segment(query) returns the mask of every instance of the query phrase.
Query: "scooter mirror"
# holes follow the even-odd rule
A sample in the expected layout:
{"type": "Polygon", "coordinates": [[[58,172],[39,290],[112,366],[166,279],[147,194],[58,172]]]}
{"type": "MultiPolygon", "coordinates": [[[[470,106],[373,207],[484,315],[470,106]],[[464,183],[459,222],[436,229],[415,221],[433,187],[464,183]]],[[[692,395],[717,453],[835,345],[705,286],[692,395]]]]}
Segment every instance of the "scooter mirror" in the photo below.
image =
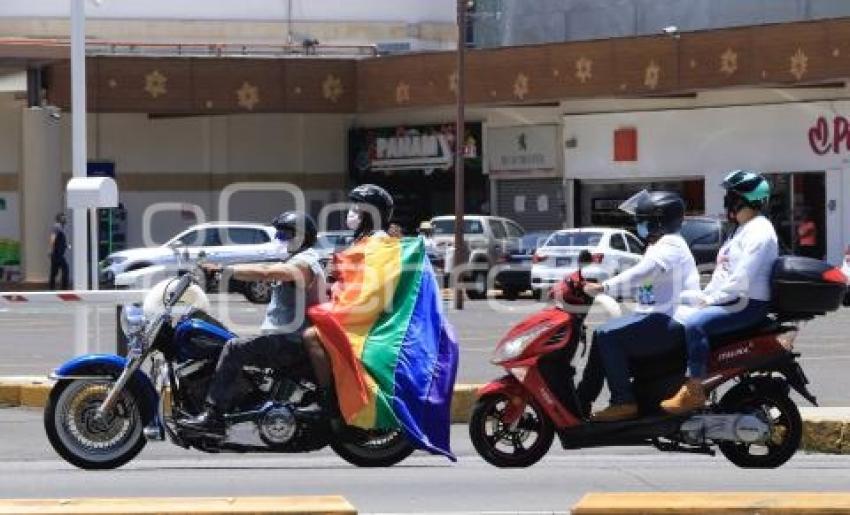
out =
{"type": "Polygon", "coordinates": [[[592,263],[593,259],[591,253],[587,250],[582,250],[578,257],[578,263],[581,267],[592,263]]]}

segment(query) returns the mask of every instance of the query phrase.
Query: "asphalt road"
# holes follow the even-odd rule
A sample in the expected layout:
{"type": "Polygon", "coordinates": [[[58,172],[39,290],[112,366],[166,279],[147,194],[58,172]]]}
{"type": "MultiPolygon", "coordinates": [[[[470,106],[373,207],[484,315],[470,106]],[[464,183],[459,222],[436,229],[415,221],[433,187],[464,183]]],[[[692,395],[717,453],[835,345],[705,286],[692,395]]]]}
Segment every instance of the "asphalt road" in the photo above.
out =
{"type": "MultiPolygon", "coordinates": [[[[114,352],[115,338],[115,308],[102,308],[89,314],[89,340],[86,348],[75,349],[73,339],[74,315],[71,307],[40,308],[0,306],[0,375],[43,375],[67,359],[84,352],[114,352]]],[[[454,326],[461,351],[459,382],[484,382],[501,374],[501,370],[488,362],[496,343],[511,326],[544,306],[529,299],[514,301],[491,299],[487,301],[466,301],[464,311],[455,311],[450,302],[444,303],[449,317],[454,326]]],[[[811,388],[824,406],[850,406],[850,338],[850,309],[843,308],[837,312],[813,321],[804,327],[797,341],[797,350],[802,353],[801,361],[812,383],[811,388]]],[[[251,305],[235,294],[222,298],[214,297],[212,312],[235,327],[237,334],[249,334],[258,328],[264,314],[264,306],[251,305]]],[[[591,320],[601,320],[602,316],[592,316],[591,320]]]]}
{"type": "Polygon", "coordinates": [[[0,408],[0,498],[43,498],[157,496],[214,496],[342,494],[362,512],[450,512],[563,513],[589,491],[846,491],[850,456],[799,454],[780,469],[763,471],[738,469],[720,457],[684,454],[667,454],[641,448],[615,448],[569,451],[554,448],[540,463],[528,469],[504,470],[492,467],[476,455],[462,425],[453,426],[453,447],[459,462],[417,453],[392,469],[356,469],[328,451],[304,455],[208,455],[195,451],[186,451],[166,443],[149,444],[135,461],[116,471],[83,472],[63,462],[53,452],[44,436],[40,410],[0,408]]]}

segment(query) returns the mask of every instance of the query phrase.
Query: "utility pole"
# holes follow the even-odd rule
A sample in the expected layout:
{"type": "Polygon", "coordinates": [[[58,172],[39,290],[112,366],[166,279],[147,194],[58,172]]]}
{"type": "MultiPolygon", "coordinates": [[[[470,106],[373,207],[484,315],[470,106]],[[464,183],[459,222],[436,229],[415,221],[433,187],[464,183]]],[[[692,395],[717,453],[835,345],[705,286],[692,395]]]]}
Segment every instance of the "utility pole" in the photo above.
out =
{"type": "MultiPolygon", "coordinates": [[[[71,59],[72,129],[72,177],[87,177],[86,107],[85,16],[86,0],[71,0],[71,59]]],[[[72,213],[73,233],[72,243],[73,259],[73,286],[75,290],[87,290],[88,261],[87,222],[87,209],[74,209],[72,213]]]]}
{"type": "MultiPolygon", "coordinates": [[[[457,270],[464,270],[466,262],[465,247],[463,236],[464,223],[463,219],[465,210],[464,201],[464,167],[465,133],[465,66],[466,14],[467,0],[457,0],[457,17],[458,31],[457,54],[457,89],[456,93],[457,103],[455,150],[455,220],[453,269],[457,270]]],[[[463,297],[464,293],[461,287],[461,276],[457,273],[452,273],[454,281],[454,299],[455,309],[463,310],[463,297]]]]}

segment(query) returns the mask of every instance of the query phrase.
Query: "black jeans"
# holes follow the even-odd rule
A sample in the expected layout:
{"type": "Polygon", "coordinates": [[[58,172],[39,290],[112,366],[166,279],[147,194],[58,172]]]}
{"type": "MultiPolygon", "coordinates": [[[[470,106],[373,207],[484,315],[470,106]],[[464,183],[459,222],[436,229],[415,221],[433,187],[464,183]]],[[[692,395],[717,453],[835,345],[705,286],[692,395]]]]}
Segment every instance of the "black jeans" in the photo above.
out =
{"type": "Polygon", "coordinates": [[[51,291],[56,289],[56,277],[61,271],[61,276],[60,289],[65,290],[69,289],[69,269],[68,264],[64,256],[53,256],[51,259],[48,287],[51,291]]]}
{"type": "Polygon", "coordinates": [[[234,390],[233,386],[244,366],[248,365],[276,369],[286,369],[306,358],[301,334],[280,334],[278,335],[264,335],[242,338],[235,338],[227,342],[219,358],[215,374],[208,392],[207,403],[220,412],[225,412],[231,408],[233,404],[234,390]]]}

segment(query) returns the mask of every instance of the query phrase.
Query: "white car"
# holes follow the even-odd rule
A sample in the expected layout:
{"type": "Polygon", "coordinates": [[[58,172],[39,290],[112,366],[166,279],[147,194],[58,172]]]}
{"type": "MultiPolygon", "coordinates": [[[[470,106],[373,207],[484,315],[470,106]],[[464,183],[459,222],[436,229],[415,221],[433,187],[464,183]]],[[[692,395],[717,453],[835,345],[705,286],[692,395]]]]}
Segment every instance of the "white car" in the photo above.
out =
{"type": "Polygon", "coordinates": [[[846,294],[843,302],[845,306],[850,306],[850,245],[848,245],[847,249],[846,249],[841,270],[848,279],[848,290],[846,294]]]}
{"type": "MultiPolygon", "coordinates": [[[[269,225],[252,223],[228,222],[199,224],[187,229],[159,247],[129,249],[111,254],[101,262],[100,277],[101,285],[134,288],[146,288],[171,275],[180,268],[181,262],[193,262],[202,256],[206,262],[221,264],[278,259],[282,248],[275,241],[275,228],[269,225]]],[[[267,288],[257,292],[262,298],[267,288]]]]}
{"type": "Polygon", "coordinates": [[[585,278],[603,281],[633,266],[639,262],[645,249],[644,244],[630,232],[621,229],[601,228],[582,228],[556,231],[537,249],[532,259],[531,278],[532,288],[536,298],[540,298],[558,282],[578,268],[578,255],[583,250],[588,250],[593,257],[593,262],[582,269],[585,278]]]}

